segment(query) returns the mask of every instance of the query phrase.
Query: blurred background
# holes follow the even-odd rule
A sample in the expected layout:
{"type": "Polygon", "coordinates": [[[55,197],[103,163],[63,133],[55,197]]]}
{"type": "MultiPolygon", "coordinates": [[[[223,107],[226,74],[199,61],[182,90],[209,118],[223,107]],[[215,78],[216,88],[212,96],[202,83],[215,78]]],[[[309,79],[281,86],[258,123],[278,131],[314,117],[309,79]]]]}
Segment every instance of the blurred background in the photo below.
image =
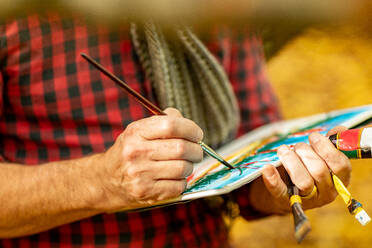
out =
{"type": "MultiPolygon", "coordinates": [[[[372,39],[371,26],[358,23],[345,23],[341,25],[321,25],[309,26],[284,37],[279,35],[265,39],[266,57],[268,57],[267,70],[273,86],[278,96],[284,118],[293,118],[341,108],[345,108],[372,103],[372,39]]],[[[327,206],[306,212],[313,229],[299,246],[294,239],[293,221],[291,216],[273,217],[249,223],[241,219],[236,220],[232,230],[232,237],[235,247],[313,247],[372,247],[372,224],[362,227],[349,213],[339,196],[336,201],[327,206]]],[[[351,182],[349,189],[354,197],[362,203],[368,213],[372,216],[372,160],[352,161],[353,169],[351,182]]]]}
{"type": "MultiPolygon", "coordinates": [[[[370,0],[317,0],[307,1],[285,0],[256,0],[252,1],[236,0],[229,1],[215,0],[179,0],[176,7],[173,0],[148,1],[144,0],[130,1],[107,0],[103,1],[85,0],[56,0],[48,3],[38,0],[29,1],[23,0],[1,0],[0,17],[11,17],[22,12],[47,10],[51,9],[66,12],[82,12],[94,21],[111,23],[116,26],[128,18],[145,19],[150,16],[160,22],[167,23],[180,19],[205,28],[212,22],[230,23],[236,25],[248,24],[257,28],[262,34],[267,61],[267,71],[279,99],[284,119],[299,117],[337,109],[372,103],[372,5],[370,0]]],[[[372,223],[363,228],[348,212],[342,200],[338,198],[335,202],[322,208],[308,211],[307,214],[312,225],[312,231],[306,238],[301,245],[297,245],[294,236],[292,216],[272,217],[252,222],[236,219],[231,232],[232,241],[236,248],[251,247],[372,247],[372,223]]],[[[372,160],[353,162],[352,182],[349,188],[355,198],[363,203],[366,211],[372,216],[372,160]]]]}

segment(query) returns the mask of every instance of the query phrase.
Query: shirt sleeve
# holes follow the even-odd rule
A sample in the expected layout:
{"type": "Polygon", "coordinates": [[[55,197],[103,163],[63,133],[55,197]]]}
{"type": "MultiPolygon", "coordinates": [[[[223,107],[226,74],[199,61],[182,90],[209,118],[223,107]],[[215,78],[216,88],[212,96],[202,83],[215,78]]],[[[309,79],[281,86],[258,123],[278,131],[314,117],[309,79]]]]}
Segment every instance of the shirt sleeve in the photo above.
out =
{"type": "Polygon", "coordinates": [[[4,44],[5,44],[4,40],[5,40],[4,34],[5,32],[3,22],[2,24],[0,20],[0,117],[2,116],[3,112],[3,91],[4,89],[3,68],[5,58],[4,54],[6,50],[4,44]]]}
{"type": "MultiPolygon", "coordinates": [[[[0,23],[0,119],[3,114],[3,106],[4,108],[3,101],[4,82],[4,80],[3,76],[4,76],[2,71],[3,69],[2,67],[4,58],[3,54],[5,50],[4,47],[3,42],[3,38],[4,28],[1,22],[0,23]]],[[[2,151],[0,151],[0,162],[3,162],[4,160],[2,151]]],[[[0,135],[0,141],[1,143],[2,136],[1,132],[0,135]]]]}
{"type": "Polygon", "coordinates": [[[279,110],[277,99],[270,84],[266,73],[265,62],[263,52],[261,39],[257,35],[253,34],[238,32],[235,36],[232,42],[232,47],[230,68],[227,68],[228,74],[239,103],[241,122],[238,132],[238,136],[239,136],[260,126],[280,119],[281,117],[279,110]]]}
{"type": "MultiPolygon", "coordinates": [[[[227,72],[238,100],[240,111],[241,121],[237,136],[239,136],[253,129],[268,123],[279,120],[281,117],[279,110],[277,99],[266,75],[265,64],[261,40],[257,35],[246,32],[241,32],[236,34],[232,42],[231,51],[231,59],[230,68],[227,68],[227,72]]],[[[248,197],[250,185],[249,184],[232,192],[233,198],[239,206],[240,213],[244,218],[249,220],[265,216],[265,215],[253,209],[248,197]]]]}
{"type": "MultiPolygon", "coordinates": [[[[4,86],[3,77],[1,70],[0,71],[0,119],[3,113],[3,90],[4,86]]],[[[0,150],[0,162],[3,162],[4,160],[2,152],[0,150]]],[[[1,143],[2,135],[2,134],[0,134],[0,141],[1,143]]]]}

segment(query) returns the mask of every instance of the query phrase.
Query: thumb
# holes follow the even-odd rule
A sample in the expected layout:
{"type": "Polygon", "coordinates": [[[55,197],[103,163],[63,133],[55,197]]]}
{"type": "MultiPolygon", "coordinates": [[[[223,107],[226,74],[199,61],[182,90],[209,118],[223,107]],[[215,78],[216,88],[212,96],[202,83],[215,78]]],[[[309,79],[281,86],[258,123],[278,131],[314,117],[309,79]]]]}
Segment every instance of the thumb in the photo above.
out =
{"type": "Polygon", "coordinates": [[[286,185],[281,178],[279,173],[275,167],[271,165],[265,165],[262,170],[262,176],[264,184],[268,191],[272,196],[273,197],[280,200],[288,202],[288,189],[286,185]]]}
{"type": "Polygon", "coordinates": [[[176,117],[183,117],[183,116],[180,111],[174,108],[168,108],[163,111],[169,116],[176,117]]]}

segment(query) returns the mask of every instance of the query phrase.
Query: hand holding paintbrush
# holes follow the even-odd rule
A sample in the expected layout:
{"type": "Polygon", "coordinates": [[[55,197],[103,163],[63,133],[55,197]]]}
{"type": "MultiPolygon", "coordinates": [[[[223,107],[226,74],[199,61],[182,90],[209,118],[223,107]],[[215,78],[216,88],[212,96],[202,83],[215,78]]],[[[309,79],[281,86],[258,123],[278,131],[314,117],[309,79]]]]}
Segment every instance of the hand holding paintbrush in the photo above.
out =
{"type": "MultiPolygon", "coordinates": [[[[106,193],[104,201],[100,201],[102,205],[101,209],[107,212],[111,212],[119,210],[129,210],[147,206],[163,200],[179,196],[185,189],[187,184],[186,179],[193,171],[193,163],[201,162],[203,155],[203,150],[198,143],[203,137],[203,131],[192,121],[183,117],[178,110],[170,108],[163,112],[124,83],[121,85],[153,113],[157,115],[135,121],[128,125],[122,133],[116,140],[113,146],[104,153],[97,156],[97,164],[105,167],[106,175],[100,175],[101,182],[97,182],[106,193]]],[[[89,61],[116,82],[121,81],[88,57],[84,56],[89,61]]]]}
{"type": "MultiPolygon", "coordinates": [[[[93,59],[87,55],[81,52],[81,56],[85,59],[91,64],[112,80],[129,94],[131,95],[140,103],[153,114],[156,115],[166,115],[166,113],[165,113],[155,105],[141,95],[130,87],[123,81],[111,73],[93,59]]],[[[202,141],[200,140],[199,139],[198,143],[206,153],[230,169],[234,169],[235,168],[226,161],[217,153],[211,148],[202,141]]],[[[237,168],[239,169],[241,173],[242,172],[241,168],[237,168]]]]}
{"type": "MultiPolygon", "coordinates": [[[[371,150],[372,144],[372,127],[346,130],[342,127],[337,127],[334,131],[338,130],[337,133],[330,135],[329,139],[336,148],[345,154],[348,158],[353,159],[371,158],[372,154],[371,150]]],[[[309,222],[302,208],[302,200],[298,188],[294,186],[290,180],[289,190],[290,204],[294,219],[296,240],[300,243],[305,237],[307,233],[311,230],[309,222]]],[[[369,223],[371,219],[370,218],[363,208],[361,203],[354,199],[343,183],[340,178],[331,171],[330,172],[335,189],[346,204],[349,211],[359,222],[363,226],[369,223]]],[[[313,191],[306,197],[309,198],[316,194],[317,188],[315,185],[313,191]]]]}
{"type": "MultiPolygon", "coordinates": [[[[288,171],[292,171],[294,177],[297,181],[303,177],[307,177],[311,178],[312,183],[308,180],[306,187],[312,184],[312,191],[314,191],[316,181],[325,187],[329,187],[327,180],[325,180],[328,166],[339,168],[340,171],[346,171],[349,166],[347,162],[341,159],[339,164],[334,164],[333,158],[341,158],[339,153],[335,153],[326,142],[322,141],[320,137],[313,136],[310,147],[303,144],[298,145],[295,152],[291,152],[284,146],[278,154],[288,171]],[[317,174],[305,172],[311,168],[318,170],[317,174]]],[[[103,73],[123,88],[133,96],[151,112],[156,115],[165,115],[165,113],[139,94],[118,78],[109,72],[91,58],[84,54],[81,55],[103,73]]],[[[271,169],[263,172],[265,185],[272,197],[271,201],[283,202],[286,198],[285,194],[279,189],[287,187],[277,178],[278,176],[272,171],[268,173],[271,169]],[[278,192],[282,196],[277,196],[278,192]]],[[[295,214],[296,223],[309,223],[304,215],[300,203],[299,190],[293,185],[290,190],[292,210],[295,214]],[[301,219],[296,217],[305,217],[301,219]]],[[[229,168],[232,169],[234,168],[208,146],[204,144],[200,139],[196,141],[203,149],[203,150],[229,168]]],[[[334,199],[331,193],[324,194],[325,196],[321,199],[313,202],[313,204],[323,204],[334,199]]],[[[296,229],[296,234],[298,234],[298,241],[302,240],[310,228],[296,229]]],[[[258,185],[261,192],[255,195],[262,196],[262,186],[258,185]]],[[[259,207],[263,206],[261,203],[259,207]]],[[[268,212],[272,211],[271,208],[268,212]]],[[[328,192],[323,190],[322,192],[328,192]]]]}

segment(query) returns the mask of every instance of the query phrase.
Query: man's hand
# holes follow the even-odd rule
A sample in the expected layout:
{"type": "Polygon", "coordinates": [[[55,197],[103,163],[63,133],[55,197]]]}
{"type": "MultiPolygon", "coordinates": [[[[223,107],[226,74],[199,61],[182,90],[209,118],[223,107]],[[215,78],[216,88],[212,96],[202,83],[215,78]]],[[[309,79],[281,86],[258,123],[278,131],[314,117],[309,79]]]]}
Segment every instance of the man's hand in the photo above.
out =
{"type": "MultiPolygon", "coordinates": [[[[284,166],[277,169],[270,165],[264,167],[262,176],[251,184],[250,199],[254,208],[262,212],[272,214],[283,214],[290,211],[289,203],[288,190],[285,181],[285,175],[288,174],[294,184],[299,188],[301,196],[305,196],[310,194],[316,185],[317,191],[315,195],[308,199],[303,199],[303,205],[304,209],[319,207],[333,201],[337,195],[329,170],[333,171],[343,181],[345,185],[348,185],[350,180],[351,166],[349,159],[341,152],[336,149],[327,137],[322,136],[318,133],[312,133],[309,137],[310,145],[303,143],[298,143],[292,151],[287,145],[282,145],[278,150],[278,155],[283,165],[284,166]]],[[[343,127],[336,127],[327,134],[330,135],[347,129],[343,127]]]]}
{"type": "Polygon", "coordinates": [[[107,152],[70,160],[52,162],[35,166],[25,166],[20,164],[0,163],[0,178],[6,178],[10,180],[0,180],[0,193],[1,199],[6,199],[5,203],[0,205],[0,238],[10,238],[33,234],[58,226],[105,212],[132,208],[146,205],[162,200],[180,195],[184,189],[186,184],[185,178],[194,170],[192,163],[202,160],[202,149],[196,142],[203,138],[202,130],[193,122],[182,117],[176,109],[167,109],[167,116],[156,116],[136,121],[129,125],[107,152]]]}
{"type": "Polygon", "coordinates": [[[185,190],[186,184],[185,178],[191,174],[193,170],[193,163],[201,161],[203,156],[202,148],[196,143],[203,139],[203,132],[193,121],[183,118],[178,110],[170,108],[166,110],[167,116],[154,116],[136,121],[127,126],[125,130],[117,139],[115,143],[107,152],[102,155],[101,163],[96,166],[95,171],[96,175],[100,180],[97,186],[101,189],[105,199],[99,203],[99,208],[106,211],[114,210],[122,208],[129,208],[153,204],[154,202],[178,196],[185,190]]]}

